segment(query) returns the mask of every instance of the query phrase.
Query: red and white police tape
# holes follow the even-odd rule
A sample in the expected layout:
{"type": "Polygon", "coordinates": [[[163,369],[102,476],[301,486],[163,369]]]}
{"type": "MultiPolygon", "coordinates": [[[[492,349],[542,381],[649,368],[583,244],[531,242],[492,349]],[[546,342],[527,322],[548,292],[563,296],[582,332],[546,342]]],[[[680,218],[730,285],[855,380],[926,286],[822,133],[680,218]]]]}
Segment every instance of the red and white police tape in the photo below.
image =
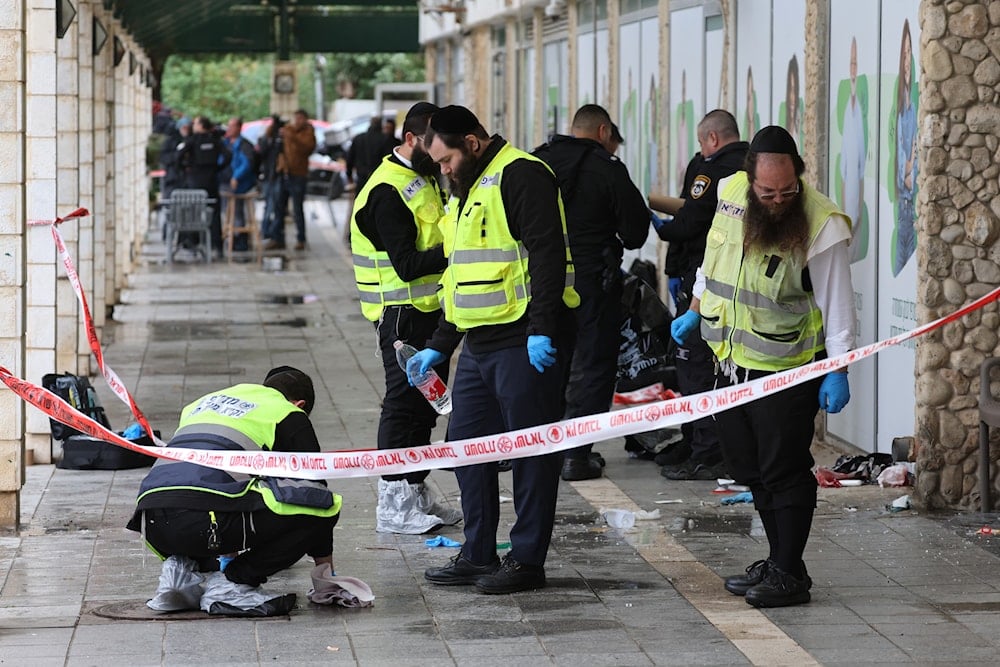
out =
{"type": "Polygon", "coordinates": [[[838,356],[760,378],[743,384],[651,404],[487,436],[402,449],[337,451],[314,453],[257,452],[205,450],[170,447],[143,447],[122,438],[73,409],[51,392],[14,377],[7,369],[0,367],[0,380],[26,400],[53,418],[91,435],[155,457],[191,462],[213,468],[252,475],[287,477],[303,479],[329,479],[405,473],[420,470],[446,468],[557,452],[608,439],[684,423],[753,401],[877,354],[881,350],[941,327],[1000,298],[1000,287],[949,315],[911,330],[838,356]]]}
{"type": "Polygon", "coordinates": [[[100,370],[108,385],[119,399],[128,405],[137,422],[156,443],[161,446],[165,444],[156,437],[146,418],[138,407],[125,385],[115,371],[105,363],[103,353],[86,297],[72,258],[57,226],[66,220],[90,216],[86,208],[78,208],[64,217],[58,217],[54,220],[30,220],[26,223],[30,226],[49,225],[60,258],[64,265],[71,284],[81,306],[88,342],[100,370]]]}

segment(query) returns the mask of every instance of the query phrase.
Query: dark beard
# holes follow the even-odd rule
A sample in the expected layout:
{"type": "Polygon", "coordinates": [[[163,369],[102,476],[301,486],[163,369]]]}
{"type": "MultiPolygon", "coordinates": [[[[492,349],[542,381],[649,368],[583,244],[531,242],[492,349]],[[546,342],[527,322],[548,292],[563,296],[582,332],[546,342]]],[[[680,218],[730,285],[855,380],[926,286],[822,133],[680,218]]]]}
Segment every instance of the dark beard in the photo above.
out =
{"type": "Polygon", "coordinates": [[[463,148],[462,153],[462,160],[460,166],[449,175],[448,180],[450,194],[463,202],[466,198],[474,183],[479,171],[477,157],[470,151],[466,152],[467,149],[463,148]]]}
{"type": "Polygon", "coordinates": [[[805,214],[803,194],[798,194],[780,211],[772,213],[758,198],[755,192],[751,189],[749,195],[744,222],[744,248],[764,252],[778,250],[785,252],[805,252],[809,238],[809,225],[805,214]]]}
{"type": "Polygon", "coordinates": [[[440,174],[440,166],[436,163],[433,160],[425,150],[419,146],[414,146],[411,157],[411,162],[413,170],[422,176],[436,179],[440,174]]]}

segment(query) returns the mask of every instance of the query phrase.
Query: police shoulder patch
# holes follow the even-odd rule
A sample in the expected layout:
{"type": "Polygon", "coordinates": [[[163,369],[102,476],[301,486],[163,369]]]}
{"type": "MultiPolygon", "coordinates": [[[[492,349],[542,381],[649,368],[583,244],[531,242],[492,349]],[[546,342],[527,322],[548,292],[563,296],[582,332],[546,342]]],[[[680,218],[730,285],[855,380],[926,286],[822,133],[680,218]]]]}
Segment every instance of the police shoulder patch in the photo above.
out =
{"type": "Polygon", "coordinates": [[[708,189],[712,182],[710,178],[704,174],[700,174],[695,177],[690,189],[690,196],[694,199],[698,199],[703,196],[708,189]]]}

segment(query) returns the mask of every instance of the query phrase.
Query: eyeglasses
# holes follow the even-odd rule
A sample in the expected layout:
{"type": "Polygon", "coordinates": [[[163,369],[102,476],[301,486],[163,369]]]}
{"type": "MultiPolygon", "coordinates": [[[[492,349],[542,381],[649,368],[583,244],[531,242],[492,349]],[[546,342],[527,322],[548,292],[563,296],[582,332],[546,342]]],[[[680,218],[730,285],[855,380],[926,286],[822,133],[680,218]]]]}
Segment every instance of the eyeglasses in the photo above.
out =
{"type": "Polygon", "coordinates": [[[790,199],[798,195],[801,191],[801,187],[799,183],[796,183],[795,189],[784,191],[773,191],[760,192],[754,184],[754,187],[760,200],[767,202],[772,201],[779,196],[783,199],[790,199]]]}

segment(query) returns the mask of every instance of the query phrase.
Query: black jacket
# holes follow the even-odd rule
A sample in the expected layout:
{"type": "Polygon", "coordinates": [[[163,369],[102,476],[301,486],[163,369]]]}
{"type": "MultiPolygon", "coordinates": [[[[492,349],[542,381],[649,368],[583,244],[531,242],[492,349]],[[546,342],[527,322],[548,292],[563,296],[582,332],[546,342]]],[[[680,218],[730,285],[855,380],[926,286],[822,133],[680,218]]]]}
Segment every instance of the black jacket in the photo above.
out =
{"type": "Polygon", "coordinates": [[[574,267],[578,274],[599,273],[610,263],[620,264],[624,248],[635,249],[645,242],[649,229],[649,210],[643,197],[630,178],[626,166],[616,157],[608,152],[596,141],[555,134],[549,142],[536,149],[533,153],[548,164],[556,174],[562,194],[574,267]]]}
{"type": "Polygon", "coordinates": [[[665,223],[658,232],[659,238],[670,243],[665,271],[671,277],[680,277],[691,274],[702,264],[705,248],[705,241],[713,220],[718,200],[718,182],[743,168],[749,144],[742,140],[726,145],[709,158],[703,158],[700,152],[690,161],[685,174],[684,187],[681,196],[685,202],[672,221],[665,223]]]}
{"type": "MultiPolygon", "coordinates": [[[[424,251],[416,250],[417,229],[412,211],[407,207],[400,192],[387,182],[372,186],[365,206],[356,213],[355,219],[361,233],[368,238],[377,250],[386,251],[394,269],[401,279],[408,282],[418,278],[443,271],[447,264],[441,245],[424,251]]],[[[398,165],[406,168],[394,153],[389,159],[398,165]]],[[[430,186],[438,189],[434,182],[430,186]]]]}
{"type": "Polygon", "coordinates": [[[231,153],[220,137],[212,133],[191,134],[179,148],[179,164],[186,172],[186,185],[190,188],[205,189],[211,196],[217,196],[219,192],[218,174],[229,166],[231,159],[231,153]]]}
{"type": "MultiPolygon", "coordinates": [[[[522,242],[529,252],[529,272],[531,279],[531,298],[526,315],[511,323],[476,327],[465,333],[465,344],[472,353],[478,354],[526,344],[528,335],[547,335],[557,349],[566,336],[572,336],[574,323],[569,310],[561,301],[565,282],[565,247],[558,209],[558,186],[556,180],[544,165],[532,160],[518,159],[506,166],[501,180],[500,191],[511,235],[522,242]]],[[[438,328],[426,345],[449,356],[461,341],[463,335],[442,315],[438,328]]],[[[493,135],[491,143],[478,161],[477,181],[485,168],[507,142],[498,135],[493,135]]]]}

